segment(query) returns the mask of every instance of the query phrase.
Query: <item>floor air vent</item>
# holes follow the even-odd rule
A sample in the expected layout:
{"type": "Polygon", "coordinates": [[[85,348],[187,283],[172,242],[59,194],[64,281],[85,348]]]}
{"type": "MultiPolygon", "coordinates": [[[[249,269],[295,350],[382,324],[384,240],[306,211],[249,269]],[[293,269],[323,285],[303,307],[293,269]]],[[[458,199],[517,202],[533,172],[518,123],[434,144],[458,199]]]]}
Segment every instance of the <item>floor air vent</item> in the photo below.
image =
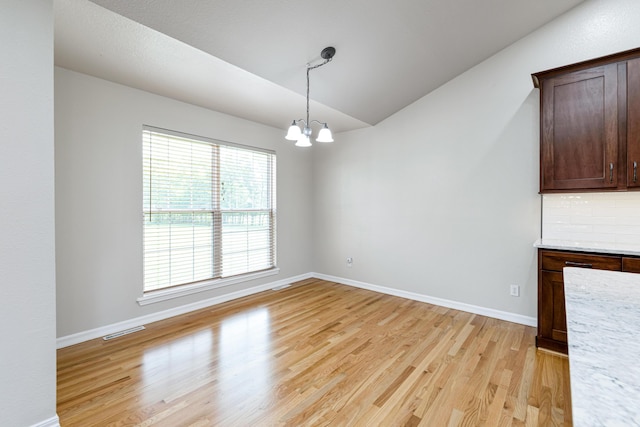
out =
{"type": "Polygon", "coordinates": [[[132,328],[121,331],[104,336],[102,339],[106,341],[132,333],[143,330],[146,328],[143,326],[138,326],[133,328],[132,328]]]}

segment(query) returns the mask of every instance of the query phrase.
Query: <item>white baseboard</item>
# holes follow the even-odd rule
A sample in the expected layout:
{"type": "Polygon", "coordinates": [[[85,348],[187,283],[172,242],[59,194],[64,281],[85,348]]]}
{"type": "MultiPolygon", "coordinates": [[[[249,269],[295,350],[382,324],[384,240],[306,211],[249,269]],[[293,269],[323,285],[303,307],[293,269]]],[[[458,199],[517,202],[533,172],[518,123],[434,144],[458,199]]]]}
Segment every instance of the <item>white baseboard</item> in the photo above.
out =
{"type": "Polygon", "coordinates": [[[309,273],[312,277],[356,287],[386,294],[440,306],[494,318],[524,325],[537,327],[537,318],[522,315],[454,301],[411,292],[381,286],[319,273],[309,273]]]}
{"type": "Polygon", "coordinates": [[[57,338],[56,344],[58,349],[76,344],[117,332],[150,323],[226,302],[246,296],[261,292],[280,286],[307,279],[313,277],[311,273],[304,274],[276,281],[246,289],[211,298],[143,316],[112,324],[78,333],[57,338]]]}
{"type": "Polygon", "coordinates": [[[534,327],[538,325],[536,318],[464,303],[401,290],[319,273],[311,272],[242,290],[151,314],[62,337],[57,339],[57,348],[62,348],[131,328],[154,322],[233,300],[239,298],[268,290],[280,286],[310,278],[316,278],[386,294],[445,307],[481,315],[507,321],[534,327]]]}
{"type": "Polygon", "coordinates": [[[30,427],[60,427],[58,415],[55,416],[50,418],[33,425],[30,427]]]}

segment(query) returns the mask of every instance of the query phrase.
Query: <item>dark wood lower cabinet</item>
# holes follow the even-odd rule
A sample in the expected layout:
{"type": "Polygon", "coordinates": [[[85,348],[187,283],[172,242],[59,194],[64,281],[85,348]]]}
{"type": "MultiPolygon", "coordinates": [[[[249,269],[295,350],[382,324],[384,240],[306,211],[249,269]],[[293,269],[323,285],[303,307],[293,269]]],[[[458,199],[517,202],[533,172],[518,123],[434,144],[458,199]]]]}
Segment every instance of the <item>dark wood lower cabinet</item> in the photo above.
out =
{"type": "Polygon", "coordinates": [[[640,257],[605,254],[595,254],[580,252],[538,249],[538,330],[536,341],[538,347],[567,354],[567,331],[563,276],[562,269],[566,267],[574,267],[640,273],[640,257]]]}
{"type": "Polygon", "coordinates": [[[549,271],[540,271],[539,312],[537,346],[564,353],[567,353],[567,328],[566,324],[563,276],[561,272],[549,271]]]}
{"type": "Polygon", "coordinates": [[[636,273],[640,273],[640,258],[623,257],[622,260],[622,271],[627,272],[636,273]]]}

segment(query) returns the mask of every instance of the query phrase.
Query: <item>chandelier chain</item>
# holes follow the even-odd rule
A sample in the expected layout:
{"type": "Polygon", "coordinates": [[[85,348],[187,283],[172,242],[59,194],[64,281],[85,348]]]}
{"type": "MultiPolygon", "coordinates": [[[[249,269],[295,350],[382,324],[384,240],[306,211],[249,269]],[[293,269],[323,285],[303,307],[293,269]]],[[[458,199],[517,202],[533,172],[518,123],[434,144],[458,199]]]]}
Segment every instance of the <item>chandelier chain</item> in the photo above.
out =
{"type": "Polygon", "coordinates": [[[310,115],[309,110],[310,85],[310,83],[309,72],[314,69],[318,68],[324,65],[325,65],[332,60],[332,57],[325,59],[325,61],[321,63],[314,66],[307,64],[306,76],[307,82],[306,105],[306,126],[310,128],[309,115],[310,115]]]}

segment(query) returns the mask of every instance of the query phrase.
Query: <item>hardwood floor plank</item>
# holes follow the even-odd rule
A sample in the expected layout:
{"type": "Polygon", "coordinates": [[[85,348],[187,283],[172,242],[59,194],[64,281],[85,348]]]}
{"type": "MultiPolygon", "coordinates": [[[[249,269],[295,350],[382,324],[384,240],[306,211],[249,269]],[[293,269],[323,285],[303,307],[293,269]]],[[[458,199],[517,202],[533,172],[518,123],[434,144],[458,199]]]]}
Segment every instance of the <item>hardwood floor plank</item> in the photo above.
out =
{"type": "Polygon", "coordinates": [[[382,407],[392,395],[396,392],[398,388],[416,368],[413,366],[408,366],[389,386],[374,402],[373,404],[378,407],[382,407]]]}
{"type": "Polygon", "coordinates": [[[265,292],[147,325],[145,330],[109,341],[94,340],[58,350],[58,413],[62,426],[367,426],[506,426],[571,425],[569,376],[567,359],[535,350],[533,328],[317,279],[307,279],[282,290],[265,292]]]}

